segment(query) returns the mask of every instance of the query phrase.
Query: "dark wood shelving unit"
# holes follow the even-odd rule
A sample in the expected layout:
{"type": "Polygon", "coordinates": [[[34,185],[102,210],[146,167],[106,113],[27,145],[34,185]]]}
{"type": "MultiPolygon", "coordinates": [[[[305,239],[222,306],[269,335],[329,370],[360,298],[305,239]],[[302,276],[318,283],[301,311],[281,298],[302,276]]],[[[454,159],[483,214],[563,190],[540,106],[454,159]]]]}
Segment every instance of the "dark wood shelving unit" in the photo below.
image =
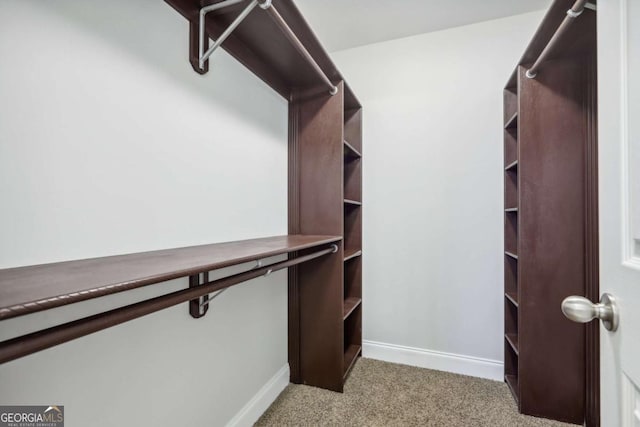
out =
{"type": "MultiPolygon", "coordinates": [[[[305,384],[342,392],[346,373],[359,353],[349,350],[353,344],[361,347],[361,303],[347,319],[343,319],[345,296],[361,298],[361,255],[344,262],[356,250],[361,250],[361,218],[362,204],[361,181],[362,133],[361,129],[362,109],[361,105],[292,0],[277,0],[265,11],[255,7],[220,46],[285,98],[289,103],[289,234],[343,235],[337,257],[326,257],[317,262],[301,264],[289,270],[289,362],[292,382],[305,384]],[[319,75],[317,67],[337,90],[332,95],[319,75]],[[316,67],[299,50],[301,44],[315,63],[316,67]],[[292,32],[283,31],[283,20],[292,32]],[[274,16],[275,7],[281,20],[274,16]]],[[[198,39],[200,0],[165,0],[190,22],[190,62],[199,74],[207,71],[198,67],[198,39]]],[[[248,5],[240,3],[206,14],[205,31],[215,41],[248,5]]]]}
{"type": "Polygon", "coordinates": [[[342,236],[289,235],[264,238],[121,255],[14,268],[0,270],[0,320],[27,314],[155,284],[182,277],[187,277],[214,270],[283,254],[305,250],[340,241],[342,236]]]}
{"type": "Polygon", "coordinates": [[[316,386],[341,392],[349,372],[360,354],[362,346],[362,181],[361,173],[362,158],[362,108],[351,99],[342,96],[343,91],[339,90],[337,95],[312,97],[294,94],[290,110],[291,125],[290,144],[290,184],[294,191],[290,192],[289,214],[290,232],[337,233],[343,237],[340,253],[340,262],[334,260],[322,272],[300,265],[290,275],[289,295],[290,299],[289,358],[292,382],[316,386]]]}
{"type": "Polygon", "coordinates": [[[550,58],[543,62],[534,79],[527,77],[526,72],[542,52],[573,4],[574,0],[555,0],[503,91],[504,185],[504,377],[521,413],[594,427],[599,425],[597,410],[587,408],[586,398],[591,400],[590,408],[597,408],[597,361],[588,364],[586,349],[590,346],[597,352],[597,324],[593,335],[588,333],[590,327],[568,321],[560,310],[561,300],[570,295],[583,295],[595,301],[599,299],[597,288],[597,121],[595,37],[596,12],[586,8],[558,41],[550,58]]]}
{"type": "MultiPolygon", "coordinates": [[[[189,277],[189,288],[99,314],[0,343],[0,363],[187,301],[191,317],[202,317],[210,293],[288,267],[288,344],[291,381],[342,392],[346,377],[362,349],[362,227],[361,155],[362,151],[362,106],[292,0],[279,0],[260,6],[241,2],[207,13],[204,19],[204,50],[224,33],[236,19],[244,17],[221,44],[222,48],[289,102],[288,213],[289,235],[270,238],[20,268],[0,271],[0,320],[181,277],[189,277]],[[208,271],[281,254],[290,254],[286,260],[213,281],[208,280],[208,271]]],[[[200,0],[164,0],[189,22],[189,62],[198,74],[208,72],[208,60],[199,65],[200,12],[206,3],[200,0]]]]}
{"type": "Polygon", "coordinates": [[[346,379],[362,349],[362,204],[362,109],[345,106],[344,113],[344,146],[345,154],[343,166],[344,214],[344,244],[345,248],[343,296],[344,300],[344,373],[343,378],[346,379]],[[355,155],[355,157],[347,155],[348,152],[355,155]]]}

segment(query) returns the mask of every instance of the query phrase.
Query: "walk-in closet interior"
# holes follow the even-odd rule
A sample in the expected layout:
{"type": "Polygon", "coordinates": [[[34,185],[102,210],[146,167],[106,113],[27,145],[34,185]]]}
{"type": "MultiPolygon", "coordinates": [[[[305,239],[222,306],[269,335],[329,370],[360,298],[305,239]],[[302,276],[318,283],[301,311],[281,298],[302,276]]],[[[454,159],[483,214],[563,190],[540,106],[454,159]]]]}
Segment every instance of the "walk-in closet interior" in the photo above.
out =
{"type": "Polygon", "coordinates": [[[601,296],[598,121],[600,4],[593,0],[398,2],[283,0],[173,0],[96,2],[13,0],[0,3],[0,287],[0,427],[39,418],[55,426],[209,425],[214,426],[274,425],[607,426],[601,422],[601,327],[594,317],[615,324],[619,310],[601,296]]]}

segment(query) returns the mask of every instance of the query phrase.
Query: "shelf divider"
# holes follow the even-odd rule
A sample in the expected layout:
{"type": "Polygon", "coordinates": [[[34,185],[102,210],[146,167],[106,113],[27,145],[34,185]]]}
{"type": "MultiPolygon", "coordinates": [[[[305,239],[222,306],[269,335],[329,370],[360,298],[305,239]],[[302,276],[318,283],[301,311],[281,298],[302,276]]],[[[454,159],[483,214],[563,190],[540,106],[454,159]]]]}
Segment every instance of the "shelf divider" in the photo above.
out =
{"type": "Polygon", "coordinates": [[[344,140],[345,153],[345,157],[347,157],[353,159],[357,159],[361,158],[361,155],[359,151],[354,147],[346,140],[344,140]]]}
{"type": "Polygon", "coordinates": [[[345,262],[351,259],[358,257],[362,255],[362,250],[352,249],[351,250],[345,249],[345,253],[344,260],[345,262]]]}
{"type": "Polygon", "coordinates": [[[518,166],[518,160],[516,160],[514,161],[505,167],[505,171],[516,170],[518,166]]]}
{"type": "Polygon", "coordinates": [[[518,260],[518,255],[514,254],[514,253],[507,251],[505,251],[505,255],[506,255],[516,260],[518,260]]]}
{"type": "Polygon", "coordinates": [[[518,307],[518,301],[517,292],[509,291],[507,292],[505,292],[505,297],[516,307],[518,307]]]}
{"type": "Polygon", "coordinates": [[[507,341],[516,354],[517,355],[519,355],[518,340],[518,334],[514,333],[508,333],[504,335],[507,341]]]}

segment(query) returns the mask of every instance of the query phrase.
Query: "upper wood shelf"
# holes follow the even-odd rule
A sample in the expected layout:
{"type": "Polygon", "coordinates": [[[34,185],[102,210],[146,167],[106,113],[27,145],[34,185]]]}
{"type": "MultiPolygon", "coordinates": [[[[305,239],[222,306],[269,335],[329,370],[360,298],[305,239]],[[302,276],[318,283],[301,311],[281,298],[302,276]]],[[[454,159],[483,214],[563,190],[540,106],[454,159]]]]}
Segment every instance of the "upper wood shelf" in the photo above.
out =
{"type": "Polygon", "coordinates": [[[361,155],[359,151],[352,146],[349,142],[345,140],[344,143],[345,150],[344,151],[344,157],[350,159],[357,159],[361,158],[361,155]]]}
{"type": "Polygon", "coordinates": [[[145,286],[208,271],[340,241],[340,236],[287,235],[265,238],[155,251],[6,269],[0,270],[0,320],[145,286]]]}
{"type": "MultiPolygon", "coordinates": [[[[248,15],[223,43],[221,47],[286,99],[290,100],[293,93],[300,88],[310,91],[326,92],[326,88],[308,61],[303,58],[280,28],[266,12],[257,7],[248,15]]],[[[293,0],[279,0],[273,3],[284,20],[334,85],[344,79],[296,6],[293,0]]],[[[206,18],[206,30],[211,39],[215,40],[223,33],[249,2],[241,2],[209,13],[206,18]]],[[[199,21],[199,11],[203,4],[209,4],[217,2],[204,2],[200,0],[164,0],[184,17],[196,28],[199,21]]],[[[359,108],[360,104],[351,89],[345,83],[344,94],[345,108],[359,108]]],[[[190,35],[185,32],[185,41],[190,35]]]]}

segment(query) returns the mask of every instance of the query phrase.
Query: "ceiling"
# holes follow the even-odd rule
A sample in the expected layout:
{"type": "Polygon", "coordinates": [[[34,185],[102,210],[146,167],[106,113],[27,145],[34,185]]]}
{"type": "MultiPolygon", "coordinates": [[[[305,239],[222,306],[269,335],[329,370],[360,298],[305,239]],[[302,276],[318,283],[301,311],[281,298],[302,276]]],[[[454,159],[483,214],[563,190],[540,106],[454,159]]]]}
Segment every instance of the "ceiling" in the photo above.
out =
{"type": "Polygon", "coordinates": [[[548,8],[552,0],[294,0],[326,49],[331,52],[368,44],[455,27],[548,8]]]}

